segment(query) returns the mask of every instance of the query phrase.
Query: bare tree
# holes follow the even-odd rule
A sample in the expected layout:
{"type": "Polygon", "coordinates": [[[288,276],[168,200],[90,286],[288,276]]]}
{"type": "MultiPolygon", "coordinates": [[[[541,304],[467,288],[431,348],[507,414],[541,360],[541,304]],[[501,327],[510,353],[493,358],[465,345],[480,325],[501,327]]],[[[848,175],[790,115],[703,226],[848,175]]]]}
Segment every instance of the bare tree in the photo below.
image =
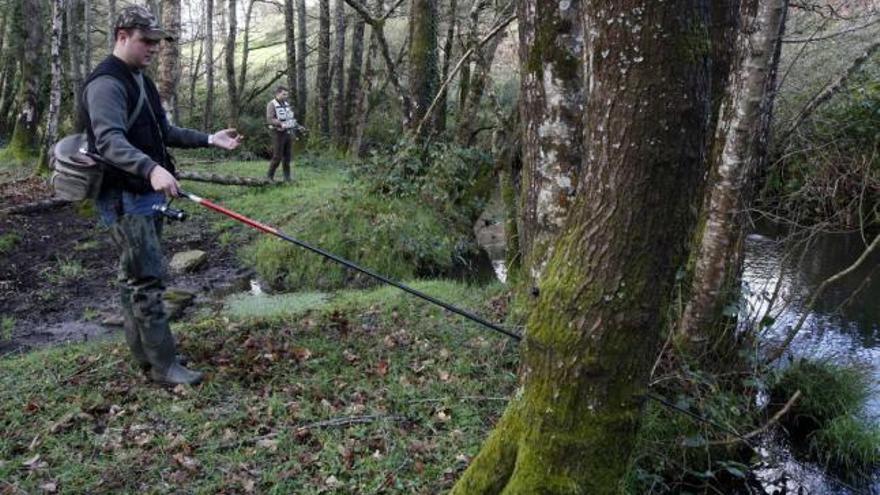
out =
{"type": "Polygon", "coordinates": [[[177,98],[177,91],[180,78],[180,61],[179,38],[181,31],[181,7],[180,0],[162,0],[162,24],[164,29],[174,37],[173,41],[166,40],[162,41],[159,56],[159,73],[158,88],[163,108],[171,122],[179,122],[179,112],[177,98]]]}
{"type": "Polygon", "coordinates": [[[116,20],[117,10],[117,4],[116,0],[108,0],[107,11],[107,43],[108,49],[111,53],[114,49],[115,41],[114,28],[116,20]]]}
{"type": "Polygon", "coordinates": [[[305,0],[296,0],[297,14],[297,24],[299,36],[297,39],[297,49],[299,53],[299,58],[297,59],[296,100],[297,105],[296,110],[298,120],[305,123],[308,97],[307,91],[306,66],[307,49],[306,48],[306,11],[305,0]]]}
{"type": "Polygon", "coordinates": [[[333,100],[333,116],[334,120],[333,135],[337,147],[344,148],[346,131],[345,126],[345,77],[344,66],[346,26],[344,0],[335,0],[335,38],[334,53],[332,61],[333,85],[335,92],[333,100]]]}
{"type": "MultiPolygon", "coordinates": [[[[582,113],[585,122],[583,171],[578,179],[578,191],[540,281],[538,295],[529,316],[521,363],[521,384],[481,450],[456,485],[452,494],[549,493],[617,494],[634,446],[642,400],[652,363],[658,351],[664,311],[677,270],[685,258],[685,248],[696,219],[693,213],[704,172],[710,105],[708,0],[679,0],[663,2],[644,0],[596,0],[584,3],[584,90],[589,92],[582,113]]],[[[544,95],[548,102],[562,96],[552,92],[544,95]]],[[[527,62],[540,66],[545,60],[538,58],[527,62]]]]}
{"type": "Polygon", "coordinates": [[[229,0],[227,16],[228,16],[228,30],[225,53],[225,69],[229,106],[230,104],[228,125],[237,129],[239,120],[239,89],[236,82],[235,63],[237,23],[237,0],[229,0]]]}
{"type": "Polygon", "coordinates": [[[44,140],[44,145],[41,151],[41,156],[38,171],[44,171],[48,169],[49,155],[57,139],[60,112],[62,76],[61,65],[61,51],[64,10],[64,0],[52,0],[52,25],[50,37],[50,56],[51,76],[49,102],[46,130],[44,140]]]}
{"type": "Polygon", "coordinates": [[[359,15],[355,20],[352,31],[352,43],[348,74],[347,91],[342,119],[345,123],[346,144],[351,141],[352,135],[356,127],[354,115],[355,109],[359,107],[364,96],[361,78],[361,73],[363,62],[363,47],[366,23],[359,15]]]}
{"type": "Polygon", "coordinates": [[[206,92],[203,125],[203,128],[210,129],[213,127],[214,73],[214,38],[213,34],[214,0],[206,0],[205,19],[205,25],[206,29],[205,40],[206,51],[205,58],[206,92]]]}
{"type": "MultiPolygon", "coordinates": [[[[294,21],[294,0],[284,0],[284,15],[285,37],[287,84],[290,94],[290,106],[295,109],[297,106],[298,97],[296,89],[297,74],[296,41],[296,31],[294,21]]],[[[301,119],[301,115],[296,115],[296,118],[301,119]]]]}
{"type": "Polygon", "coordinates": [[[329,72],[330,28],[329,0],[319,0],[319,22],[318,45],[318,58],[316,78],[316,89],[318,93],[318,100],[317,109],[318,113],[319,129],[322,135],[326,137],[330,137],[330,76],[329,72]]]}
{"type": "Polygon", "coordinates": [[[93,27],[92,12],[92,0],[82,0],[82,10],[83,14],[82,21],[83,45],[82,43],[83,55],[82,61],[83,67],[82,73],[88,75],[92,69],[92,55],[91,36],[93,27]]]}
{"type": "MultiPolygon", "coordinates": [[[[443,48],[444,57],[441,72],[441,80],[446,80],[449,74],[450,66],[450,60],[452,56],[457,22],[457,0],[450,0],[447,24],[447,30],[446,37],[443,48]]],[[[440,99],[437,104],[438,110],[436,110],[434,115],[435,121],[435,132],[440,133],[446,130],[447,112],[447,100],[448,90],[445,84],[440,91],[440,99]]]]}

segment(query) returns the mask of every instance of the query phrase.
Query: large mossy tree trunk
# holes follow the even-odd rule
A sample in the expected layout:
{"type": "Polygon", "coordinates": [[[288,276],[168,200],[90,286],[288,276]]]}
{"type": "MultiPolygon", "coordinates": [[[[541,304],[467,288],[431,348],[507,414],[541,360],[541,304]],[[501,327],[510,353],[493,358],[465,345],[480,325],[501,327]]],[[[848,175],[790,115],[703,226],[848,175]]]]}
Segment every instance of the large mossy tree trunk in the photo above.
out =
{"type": "Polygon", "coordinates": [[[521,385],[481,451],[453,489],[454,494],[593,494],[618,493],[630,459],[651,364],[658,352],[664,311],[677,270],[685,259],[687,241],[695,223],[694,209],[699,185],[705,173],[705,149],[710,107],[708,0],[648,1],[595,0],[584,3],[586,103],[583,112],[585,119],[584,162],[575,199],[540,282],[539,296],[529,316],[521,368],[521,385]]]}
{"type": "Polygon", "coordinates": [[[42,6],[40,0],[22,0],[22,19],[24,30],[23,56],[21,63],[21,81],[19,87],[17,102],[18,113],[16,117],[15,126],[8,147],[13,157],[19,160],[26,160],[37,153],[39,114],[39,87],[42,67],[41,58],[43,43],[42,6]]]}
{"type": "Polygon", "coordinates": [[[745,230],[751,195],[750,179],[766,156],[767,136],[770,132],[769,115],[772,111],[776,69],[783,30],[787,3],[783,0],[747,0],[743,3],[744,21],[735,46],[735,64],[731,72],[724,103],[721,107],[711,159],[709,185],[706,194],[698,246],[695,253],[694,271],[689,290],[690,295],[679,323],[679,330],[691,343],[692,351],[701,355],[721,342],[725,329],[721,321],[724,307],[738,299],[745,230]]]}
{"type": "Polygon", "coordinates": [[[409,16],[409,66],[410,98],[412,103],[411,114],[406,118],[412,130],[421,122],[436,93],[438,73],[437,18],[437,0],[412,0],[409,16]]]}
{"type": "Polygon", "coordinates": [[[172,41],[164,40],[161,45],[159,56],[159,74],[158,87],[162,106],[170,122],[179,123],[179,117],[177,93],[180,77],[180,60],[179,37],[181,33],[181,7],[180,0],[162,0],[162,27],[176,38],[172,41]]]}
{"type": "Polygon", "coordinates": [[[517,227],[521,266],[525,271],[523,280],[532,285],[537,283],[551,253],[552,242],[561,231],[575,196],[577,180],[583,159],[582,147],[584,90],[583,85],[583,64],[582,1],[574,0],[562,8],[554,4],[533,0],[519,2],[520,64],[522,71],[520,85],[520,120],[522,124],[522,177],[521,204],[517,227]]]}

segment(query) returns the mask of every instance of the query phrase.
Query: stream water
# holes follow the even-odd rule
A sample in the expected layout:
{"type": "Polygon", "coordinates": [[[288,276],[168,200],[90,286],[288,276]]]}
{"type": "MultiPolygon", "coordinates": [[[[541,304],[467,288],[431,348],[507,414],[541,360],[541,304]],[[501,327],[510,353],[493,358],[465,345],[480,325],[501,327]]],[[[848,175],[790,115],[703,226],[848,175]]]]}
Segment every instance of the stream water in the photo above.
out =
{"type": "MultiPolygon", "coordinates": [[[[788,358],[806,357],[826,359],[836,363],[866,367],[873,377],[875,387],[880,381],[880,268],[880,253],[876,252],[862,264],[860,268],[827,288],[820,296],[811,310],[805,308],[811,295],[823,280],[848,267],[862,254],[871,239],[863,239],[860,234],[822,236],[805,248],[798,250],[787,249],[781,241],[783,233],[771,228],[765,228],[747,238],[743,282],[747,307],[741,309],[741,315],[765,315],[770,300],[775,300],[769,314],[775,319],[763,334],[767,341],[780,341],[806,312],[803,326],[790,347],[788,358]]],[[[853,493],[880,493],[880,471],[872,483],[856,487],[843,485],[831,477],[822,475],[819,467],[797,462],[781,444],[782,455],[775,455],[766,468],[757,472],[770,493],[848,494],[853,493]]],[[[874,393],[863,413],[870,422],[880,421],[880,394],[874,393]]]]}

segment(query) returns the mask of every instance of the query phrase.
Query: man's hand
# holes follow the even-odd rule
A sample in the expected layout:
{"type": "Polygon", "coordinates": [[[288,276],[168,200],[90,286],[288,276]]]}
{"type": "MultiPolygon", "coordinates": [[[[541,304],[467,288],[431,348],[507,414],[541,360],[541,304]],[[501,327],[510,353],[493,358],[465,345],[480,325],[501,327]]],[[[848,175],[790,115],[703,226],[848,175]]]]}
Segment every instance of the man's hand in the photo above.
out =
{"type": "Polygon", "coordinates": [[[227,150],[232,150],[238,147],[243,137],[234,129],[231,128],[218,131],[211,136],[211,142],[213,146],[227,150]]]}
{"type": "Polygon", "coordinates": [[[149,175],[150,184],[156,192],[163,192],[166,196],[175,197],[179,196],[179,184],[172,174],[160,165],[156,165],[151,171],[149,175]]]}

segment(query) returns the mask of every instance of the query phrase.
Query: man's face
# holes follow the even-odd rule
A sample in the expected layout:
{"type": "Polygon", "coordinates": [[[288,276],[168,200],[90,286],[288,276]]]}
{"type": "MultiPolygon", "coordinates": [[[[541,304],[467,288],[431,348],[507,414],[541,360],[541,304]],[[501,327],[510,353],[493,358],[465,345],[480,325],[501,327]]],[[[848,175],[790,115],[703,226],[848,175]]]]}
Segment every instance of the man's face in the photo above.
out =
{"type": "Polygon", "coordinates": [[[277,101],[282,102],[286,102],[290,93],[287,91],[281,91],[276,94],[277,101]]]}
{"type": "Polygon", "coordinates": [[[120,31],[117,40],[116,48],[113,52],[129,65],[141,69],[148,67],[154,56],[158,53],[160,41],[156,39],[145,38],[141,29],[133,29],[130,34],[126,31],[120,31]]]}

